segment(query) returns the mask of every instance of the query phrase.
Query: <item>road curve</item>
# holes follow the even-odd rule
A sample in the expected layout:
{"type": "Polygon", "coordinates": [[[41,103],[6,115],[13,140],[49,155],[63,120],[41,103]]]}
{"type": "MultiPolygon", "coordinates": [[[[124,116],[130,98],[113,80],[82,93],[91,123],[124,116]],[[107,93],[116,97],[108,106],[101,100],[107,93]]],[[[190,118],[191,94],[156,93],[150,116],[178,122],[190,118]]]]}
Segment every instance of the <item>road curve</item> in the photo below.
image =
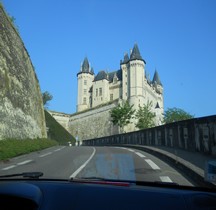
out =
{"type": "Polygon", "coordinates": [[[153,156],[148,153],[134,149],[119,147],[79,147],[58,146],[46,149],[39,152],[35,152],[15,158],[4,162],[0,162],[0,175],[33,171],[40,171],[44,173],[43,178],[54,178],[67,179],[75,177],[79,178],[84,177],[99,177],[113,179],[130,180],[151,181],[174,182],[183,185],[192,185],[186,178],[174,169],[156,157],[153,156]]]}

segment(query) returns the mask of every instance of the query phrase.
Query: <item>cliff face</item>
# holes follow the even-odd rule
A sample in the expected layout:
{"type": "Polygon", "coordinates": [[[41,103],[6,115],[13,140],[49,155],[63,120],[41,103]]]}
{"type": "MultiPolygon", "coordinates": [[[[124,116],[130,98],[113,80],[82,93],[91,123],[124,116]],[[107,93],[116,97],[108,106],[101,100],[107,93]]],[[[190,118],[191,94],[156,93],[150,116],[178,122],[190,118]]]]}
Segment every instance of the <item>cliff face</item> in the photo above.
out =
{"type": "Polygon", "coordinates": [[[0,4],[0,139],[11,138],[37,138],[46,137],[46,129],[43,105],[41,93],[38,81],[32,64],[27,51],[19,35],[13,25],[10,19],[0,4]]]}

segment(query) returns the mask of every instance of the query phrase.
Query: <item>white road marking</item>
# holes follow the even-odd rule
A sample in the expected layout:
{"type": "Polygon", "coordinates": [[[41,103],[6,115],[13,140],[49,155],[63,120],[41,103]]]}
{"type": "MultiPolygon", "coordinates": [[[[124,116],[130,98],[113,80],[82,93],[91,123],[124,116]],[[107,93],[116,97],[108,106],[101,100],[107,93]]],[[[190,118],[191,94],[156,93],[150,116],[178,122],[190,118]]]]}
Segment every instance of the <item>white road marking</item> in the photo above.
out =
{"type": "Polygon", "coordinates": [[[139,157],[143,158],[147,157],[139,152],[135,152],[135,155],[136,153],[139,157]]]}
{"type": "Polygon", "coordinates": [[[52,152],[55,152],[59,151],[65,148],[65,146],[62,147],[57,149],[52,152]]]}
{"type": "Polygon", "coordinates": [[[122,147],[114,147],[114,148],[127,150],[131,152],[136,152],[133,150],[128,148],[122,147]]]}
{"type": "Polygon", "coordinates": [[[53,151],[55,152],[59,151],[63,148],[60,148],[55,150],[53,151]]]}
{"type": "Polygon", "coordinates": [[[44,157],[49,155],[53,153],[52,152],[48,152],[48,153],[38,156],[40,157],[44,157]]]}
{"type": "Polygon", "coordinates": [[[24,161],[16,164],[18,165],[22,165],[32,162],[34,160],[28,160],[24,161]]]}
{"type": "Polygon", "coordinates": [[[134,150],[130,149],[128,149],[128,151],[135,152],[134,150]]]}
{"type": "Polygon", "coordinates": [[[156,170],[160,170],[160,167],[156,165],[153,161],[149,159],[145,159],[146,162],[150,165],[152,169],[156,170]]]}
{"type": "Polygon", "coordinates": [[[22,165],[24,165],[33,161],[34,160],[27,160],[20,162],[14,165],[9,166],[1,169],[2,170],[8,170],[16,167],[22,165]]]}
{"type": "Polygon", "coordinates": [[[167,176],[160,176],[161,181],[164,182],[174,182],[167,176]]]}
{"type": "Polygon", "coordinates": [[[93,157],[95,154],[96,150],[97,149],[93,148],[93,152],[87,161],[82,165],[69,177],[70,179],[76,177],[79,172],[80,174],[80,172],[89,162],[93,157]]]}
{"type": "Polygon", "coordinates": [[[135,152],[135,151],[131,149],[125,148],[127,150],[131,152],[135,152]]]}
{"type": "MultiPolygon", "coordinates": [[[[18,166],[24,165],[33,161],[34,160],[27,160],[20,162],[14,165],[9,166],[1,169],[2,170],[8,170],[14,168],[18,166]]],[[[44,157],[53,153],[54,152],[48,152],[48,153],[38,156],[40,157],[44,157]]],[[[55,150],[56,151],[58,151],[66,147],[64,146],[60,148],[55,150]]],[[[18,158],[14,158],[17,159],[21,157],[16,157],[18,158]]]]}
{"type": "Polygon", "coordinates": [[[4,170],[8,170],[13,168],[17,166],[16,165],[12,165],[4,168],[1,169],[4,170]]]}

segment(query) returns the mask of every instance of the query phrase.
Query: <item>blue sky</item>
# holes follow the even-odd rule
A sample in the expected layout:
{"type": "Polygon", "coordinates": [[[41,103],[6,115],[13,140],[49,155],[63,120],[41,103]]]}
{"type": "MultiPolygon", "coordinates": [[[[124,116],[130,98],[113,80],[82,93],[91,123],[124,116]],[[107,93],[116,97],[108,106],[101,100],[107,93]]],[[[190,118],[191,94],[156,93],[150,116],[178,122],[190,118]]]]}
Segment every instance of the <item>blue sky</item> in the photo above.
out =
{"type": "Polygon", "coordinates": [[[96,73],[100,70],[112,71],[120,68],[120,62],[125,52],[127,52],[137,43],[142,56],[146,62],[146,68],[152,78],[156,67],[164,88],[164,100],[165,110],[169,107],[177,107],[189,112],[197,117],[216,114],[216,0],[210,0],[103,0],[60,0],[21,0],[17,1],[11,0],[2,0],[8,13],[15,18],[20,34],[29,53],[37,74],[42,92],[49,91],[53,96],[48,109],[71,114],[76,111],[77,88],[77,79],[76,75],[80,69],[80,65],[86,55],[96,73]]]}

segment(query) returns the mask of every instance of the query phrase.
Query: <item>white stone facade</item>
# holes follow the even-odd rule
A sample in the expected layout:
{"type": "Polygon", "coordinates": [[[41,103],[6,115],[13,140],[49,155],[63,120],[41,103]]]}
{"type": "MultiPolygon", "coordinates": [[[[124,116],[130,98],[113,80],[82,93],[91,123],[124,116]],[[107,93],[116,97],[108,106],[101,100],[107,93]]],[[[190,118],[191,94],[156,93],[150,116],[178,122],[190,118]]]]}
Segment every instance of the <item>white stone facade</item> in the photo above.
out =
{"type": "MultiPolygon", "coordinates": [[[[77,112],[71,115],[63,114],[65,113],[50,112],[55,119],[62,125],[75,137],[80,141],[100,137],[113,135],[119,133],[119,128],[111,123],[110,110],[127,99],[131,105],[134,104],[134,109],[138,109],[139,105],[141,106],[146,105],[148,101],[152,101],[152,111],[156,113],[155,125],[161,125],[163,118],[164,107],[163,102],[163,87],[160,81],[157,71],[155,73],[152,82],[149,78],[145,71],[145,61],[141,56],[137,45],[135,44],[130,57],[126,54],[123,61],[120,62],[120,69],[116,71],[110,72],[100,71],[96,76],[93,70],[90,66],[87,58],[85,58],[79,73],[77,74],[78,82],[77,112]]],[[[137,130],[135,126],[135,120],[123,129],[128,132],[137,130]]]]}
{"type": "Polygon", "coordinates": [[[69,123],[70,115],[68,114],[58,112],[47,110],[52,117],[61,125],[68,131],[69,131],[69,123]]]}
{"type": "Polygon", "coordinates": [[[93,109],[80,113],[76,113],[70,116],[69,123],[69,131],[76,139],[80,141],[95,138],[117,134],[119,133],[118,127],[113,125],[110,118],[110,114],[109,111],[117,105],[116,100],[114,103],[106,105],[93,109]]]}
{"type": "MultiPolygon", "coordinates": [[[[135,44],[129,58],[128,54],[125,53],[124,60],[120,62],[120,69],[116,71],[108,73],[109,72],[101,71],[96,75],[94,75],[94,71],[90,66],[87,58],[85,58],[79,73],[77,74],[78,78],[78,89],[77,108],[77,112],[79,112],[93,108],[111,101],[119,100],[119,102],[123,100],[128,100],[131,105],[133,104],[135,109],[138,109],[139,105],[141,106],[145,105],[148,101],[152,101],[152,110],[156,115],[156,125],[161,125],[163,118],[164,107],[163,96],[163,88],[156,70],[152,82],[147,74],[146,76],[145,67],[146,61],[141,57],[137,44],[135,44]]],[[[128,127],[128,132],[135,129],[134,125],[128,127]]]]}

